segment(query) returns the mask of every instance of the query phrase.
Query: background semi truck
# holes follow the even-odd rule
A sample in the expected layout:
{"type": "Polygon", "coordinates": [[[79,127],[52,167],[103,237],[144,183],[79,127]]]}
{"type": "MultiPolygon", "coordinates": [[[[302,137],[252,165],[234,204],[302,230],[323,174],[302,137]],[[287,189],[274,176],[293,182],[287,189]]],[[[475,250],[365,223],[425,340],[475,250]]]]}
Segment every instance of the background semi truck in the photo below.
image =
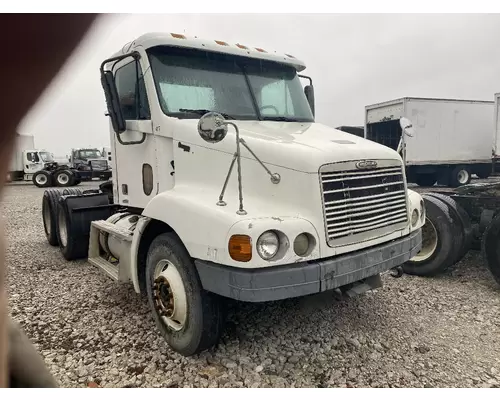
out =
{"type": "Polygon", "coordinates": [[[66,260],[84,258],[116,282],[131,282],[136,292],[147,296],[157,327],[172,349],[189,356],[215,345],[223,332],[226,298],[250,302],[270,301],[330,291],[352,297],[382,285],[380,274],[396,269],[419,253],[425,212],[421,196],[407,188],[403,163],[398,153],[387,147],[314,122],[314,91],[311,79],[300,74],[306,66],[294,56],[216,40],[202,40],[178,34],[156,33],[141,36],[101,63],[101,80],[108,108],[113,171],[112,181],[101,184],[99,189],[69,194],[53,189],[45,190],[42,206],[45,233],[50,244],[59,246],[66,260]],[[304,88],[299,79],[310,81],[304,88]]]}
{"type": "Polygon", "coordinates": [[[472,173],[482,178],[486,178],[492,173],[492,141],[494,105],[494,101],[480,101],[422,98],[407,97],[365,107],[365,138],[397,150],[402,131],[399,122],[400,118],[405,117],[410,119],[418,133],[415,137],[406,137],[406,168],[408,181],[423,186],[431,186],[438,182],[446,186],[456,187],[470,183],[472,173]]]}
{"type": "Polygon", "coordinates": [[[38,187],[44,188],[53,186],[66,187],[78,185],[83,180],[90,180],[95,177],[105,180],[109,179],[111,175],[111,171],[108,167],[107,161],[101,157],[101,153],[97,150],[73,149],[71,157],[65,162],[61,162],[55,159],[52,153],[35,148],[34,137],[31,135],[23,135],[17,134],[15,148],[10,164],[9,170],[6,178],[8,182],[17,181],[31,181],[38,187]],[[95,155],[95,158],[89,157],[85,158],[86,155],[95,155]]]}
{"type": "Polygon", "coordinates": [[[101,180],[109,180],[111,176],[110,161],[108,161],[108,157],[96,148],[73,148],[68,158],[69,164],[72,168],[78,170],[82,180],[90,180],[98,177],[101,180]]]}

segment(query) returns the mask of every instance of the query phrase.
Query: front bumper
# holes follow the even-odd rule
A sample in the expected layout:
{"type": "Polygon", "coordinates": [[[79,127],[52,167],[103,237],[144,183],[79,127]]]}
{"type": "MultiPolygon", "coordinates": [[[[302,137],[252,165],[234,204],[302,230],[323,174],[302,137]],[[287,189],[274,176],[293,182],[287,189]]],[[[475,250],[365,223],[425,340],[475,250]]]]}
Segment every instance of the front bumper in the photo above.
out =
{"type": "Polygon", "coordinates": [[[253,302],[271,301],[307,295],[335,289],[379,274],[401,265],[417,254],[421,248],[421,231],[420,229],[403,238],[348,254],[315,261],[298,263],[268,268],[247,269],[230,267],[201,260],[194,260],[204,289],[211,292],[240,301],[253,302]]]}

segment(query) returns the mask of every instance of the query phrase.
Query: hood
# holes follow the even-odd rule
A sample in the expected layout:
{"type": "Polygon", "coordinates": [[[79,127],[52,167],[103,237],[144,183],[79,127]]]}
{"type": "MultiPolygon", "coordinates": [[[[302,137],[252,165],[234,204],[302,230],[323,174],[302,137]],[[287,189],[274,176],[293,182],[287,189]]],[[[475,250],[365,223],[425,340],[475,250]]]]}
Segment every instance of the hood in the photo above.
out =
{"type": "MultiPolygon", "coordinates": [[[[317,123],[284,122],[266,121],[233,121],[239,127],[240,137],[244,139],[251,149],[263,162],[273,165],[308,173],[317,173],[320,166],[326,164],[334,162],[367,159],[401,159],[398,153],[388,147],[348,133],[317,123]]],[[[174,138],[184,142],[190,141],[194,144],[233,154],[236,148],[234,127],[229,126],[229,132],[224,140],[215,144],[209,144],[199,137],[197,130],[198,120],[179,120],[179,125],[174,132],[174,138]]],[[[246,148],[241,146],[242,156],[248,158],[252,157],[246,148]]]]}

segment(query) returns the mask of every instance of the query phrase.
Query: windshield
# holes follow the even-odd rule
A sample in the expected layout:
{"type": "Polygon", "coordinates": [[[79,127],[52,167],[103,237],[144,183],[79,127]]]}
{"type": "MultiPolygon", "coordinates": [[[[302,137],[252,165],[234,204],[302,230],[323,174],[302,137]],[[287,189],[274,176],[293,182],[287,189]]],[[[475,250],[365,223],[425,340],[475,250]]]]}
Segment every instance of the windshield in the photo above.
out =
{"type": "Polygon", "coordinates": [[[54,159],[51,153],[45,152],[39,152],[39,155],[42,161],[45,162],[53,162],[54,160],[54,159]]]}
{"type": "Polygon", "coordinates": [[[181,118],[200,118],[200,110],[216,111],[237,119],[258,120],[285,120],[305,122],[314,122],[313,117],[296,70],[292,67],[271,62],[189,49],[159,47],[149,50],[151,66],[161,107],[165,114],[181,118]]]}
{"type": "Polygon", "coordinates": [[[84,159],[95,158],[101,158],[101,152],[95,149],[87,149],[85,150],[79,150],[78,153],[78,158],[84,159]]]}

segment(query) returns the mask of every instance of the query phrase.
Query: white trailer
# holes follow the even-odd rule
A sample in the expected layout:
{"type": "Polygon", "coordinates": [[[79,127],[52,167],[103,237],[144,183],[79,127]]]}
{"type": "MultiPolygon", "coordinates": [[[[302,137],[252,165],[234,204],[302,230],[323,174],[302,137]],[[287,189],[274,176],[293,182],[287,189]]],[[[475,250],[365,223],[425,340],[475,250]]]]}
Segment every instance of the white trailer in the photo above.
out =
{"type": "Polygon", "coordinates": [[[51,155],[46,151],[35,149],[34,135],[26,135],[16,134],[15,145],[15,149],[12,155],[9,168],[7,175],[7,182],[24,180],[27,181],[31,181],[34,174],[44,168],[44,163],[51,159],[51,155]]]}
{"type": "Polygon", "coordinates": [[[270,301],[330,291],[353,296],[382,285],[380,275],[400,266],[419,253],[425,213],[422,196],[407,188],[403,163],[397,152],[384,146],[315,122],[313,81],[300,74],[306,66],[294,56],[213,40],[203,40],[170,33],[153,33],[138,38],[101,63],[101,79],[108,107],[113,170],[112,181],[101,184],[100,191],[90,190],[82,194],[65,196],[54,189],[45,190],[42,209],[48,243],[59,246],[66,260],[84,258],[116,282],[131,282],[136,292],[146,294],[159,331],[175,351],[190,356],[216,344],[223,330],[226,298],[250,302],[270,301]],[[300,78],[309,79],[309,84],[303,89],[300,78]]]}
{"type": "Polygon", "coordinates": [[[455,187],[470,183],[472,173],[482,178],[488,177],[492,170],[492,152],[494,145],[492,135],[494,128],[494,121],[493,117],[494,101],[483,101],[439,99],[407,97],[365,107],[365,138],[387,146],[396,150],[402,137],[399,119],[405,117],[412,121],[417,134],[412,137],[405,136],[406,146],[405,157],[406,161],[407,179],[422,186],[431,186],[438,182],[445,185],[455,187]]]}

